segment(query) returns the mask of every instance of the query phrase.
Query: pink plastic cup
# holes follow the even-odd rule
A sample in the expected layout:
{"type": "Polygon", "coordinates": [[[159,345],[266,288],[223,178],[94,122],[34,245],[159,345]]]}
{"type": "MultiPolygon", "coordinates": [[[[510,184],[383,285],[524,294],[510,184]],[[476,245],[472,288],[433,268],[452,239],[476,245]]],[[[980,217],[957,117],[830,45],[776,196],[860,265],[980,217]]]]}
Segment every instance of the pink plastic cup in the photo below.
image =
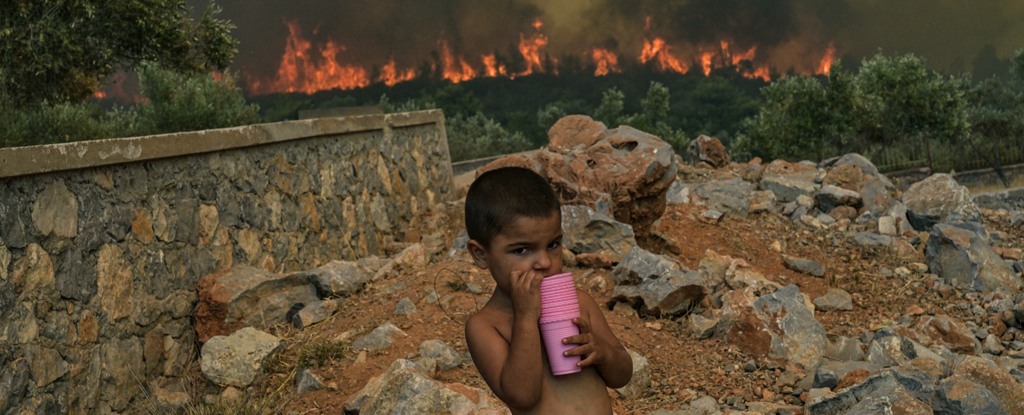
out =
{"type": "Polygon", "coordinates": [[[572,318],[578,316],[580,313],[580,309],[578,305],[574,304],[568,304],[564,305],[546,308],[542,309],[540,317],[554,317],[559,316],[571,319],[572,318]]]}
{"type": "Polygon", "coordinates": [[[569,320],[556,321],[540,324],[540,330],[552,371],[552,374],[556,376],[580,372],[582,370],[576,364],[581,360],[580,356],[564,356],[563,353],[578,346],[574,344],[562,344],[562,339],[579,334],[578,327],[569,320]]]}

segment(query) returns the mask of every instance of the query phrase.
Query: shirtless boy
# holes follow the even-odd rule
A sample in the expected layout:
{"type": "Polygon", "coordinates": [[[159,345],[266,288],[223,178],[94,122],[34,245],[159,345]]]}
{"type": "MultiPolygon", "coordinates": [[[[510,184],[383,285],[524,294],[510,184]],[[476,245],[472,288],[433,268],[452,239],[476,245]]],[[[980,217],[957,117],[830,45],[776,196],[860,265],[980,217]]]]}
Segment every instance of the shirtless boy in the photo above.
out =
{"type": "Polygon", "coordinates": [[[586,292],[577,290],[582,316],[573,320],[580,330],[580,335],[564,338],[562,343],[580,345],[566,352],[567,356],[580,355],[582,372],[553,377],[542,343],[538,322],[540,311],[539,285],[542,279],[562,272],[562,233],[559,201],[547,181],[531,170],[522,168],[502,168],[483,173],[471,186],[466,199],[466,225],[470,240],[467,247],[477,266],[489,270],[498,287],[484,307],[466,322],[466,338],[474,363],[490,388],[510,409],[513,414],[612,414],[611,403],[606,387],[617,388],[627,385],[632,373],[631,358],[612,332],[596,302],[586,292]]]}

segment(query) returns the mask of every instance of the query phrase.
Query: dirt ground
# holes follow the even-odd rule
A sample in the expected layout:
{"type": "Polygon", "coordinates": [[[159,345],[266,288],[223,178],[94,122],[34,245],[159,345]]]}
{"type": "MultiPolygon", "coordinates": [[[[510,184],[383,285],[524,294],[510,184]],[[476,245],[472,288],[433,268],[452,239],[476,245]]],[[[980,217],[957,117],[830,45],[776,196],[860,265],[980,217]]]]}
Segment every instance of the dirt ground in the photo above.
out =
{"type": "MultiPolygon", "coordinates": [[[[346,399],[387,368],[395,359],[417,357],[420,343],[438,338],[460,352],[467,352],[462,323],[488,299],[494,285],[489,275],[463,258],[447,259],[376,282],[346,301],[341,311],[327,321],[301,331],[285,326],[275,327],[275,334],[288,340],[287,349],[270,368],[271,373],[254,387],[255,396],[275,394],[277,413],[316,414],[339,414],[346,399]],[[388,320],[409,334],[383,351],[364,355],[345,349],[328,359],[314,363],[312,370],[329,387],[298,396],[294,392],[294,372],[299,353],[309,354],[315,345],[333,341],[346,333],[350,342],[388,320]],[[392,315],[396,303],[407,296],[418,306],[418,312],[408,317],[392,315]],[[453,296],[447,307],[424,301],[432,288],[442,297],[453,296]],[[476,285],[483,292],[475,295],[462,284],[476,285]]],[[[854,297],[854,312],[815,312],[830,338],[858,336],[862,331],[876,329],[900,318],[909,306],[918,305],[928,314],[960,316],[954,304],[960,299],[955,293],[945,297],[925,285],[921,274],[905,278],[887,277],[883,268],[893,270],[908,263],[887,250],[859,247],[837,230],[812,230],[773,213],[760,213],[741,220],[729,217],[715,225],[698,220],[702,207],[690,205],[670,205],[656,229],[674,243],[648,243],[653,252],[667,255],[690,269],[696,269],[707,250],[745,260],[755,269],[780,285],[795,284],[814,299],[833,287],[843,288],[854,297]],[[828,268],[824,279],[786,269],[781,255],[785,254],[815,260],[828,268]]],[[[751,373],[739,368],[752,358],[717,340],[696,340],[686,329],[685,318],[666,319],[608,310],[605,316],[624,345],[648,358],[652,371],[651,389],[639,399],[618,399],[618,414],[646,414],[656,409],[677,409],[684,403],[706,394],[720,400],[736,395],[746,402],[762,400],[802,405],[798,398],[781,392],[775,381],[787,369],[762,362],[751,373]]],[[[608,302],[612,290],[608,269],[567,268],[575,275],[578,287],[589,291],[599,304],[608,302]]],[[[438,373],[438,379],[489,390],[473,366],[438,373]]],[[[459,214],[454,210],[446,216],[428,221],[441,228],[448,247],[461,227],[459,214]]],[[[989,214],[988,227],[1010,232],[1007,215],[989,214]]],[[[1020,234],[1011,234],[1007,245],[1019,248],[1020,234]]],[[[218,393],[210,385],[205,393],[218,393]]],[[[447,257],[447,248],[439,256],[447,257]]]]}

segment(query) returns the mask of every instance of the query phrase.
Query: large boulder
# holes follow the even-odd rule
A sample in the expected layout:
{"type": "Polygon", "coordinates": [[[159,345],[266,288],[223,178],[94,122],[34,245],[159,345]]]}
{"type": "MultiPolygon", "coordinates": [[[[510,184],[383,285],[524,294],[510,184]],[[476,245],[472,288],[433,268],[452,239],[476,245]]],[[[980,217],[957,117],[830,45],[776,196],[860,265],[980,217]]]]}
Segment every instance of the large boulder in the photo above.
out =
{"type": "Polygon", "coordinates": [[[892,203],[896,194],[896,188],[891,181],[877,170],[870,160],[857,153],[849,153],[836,159],[831,159],[821,163],[822,167],[828,168],[828,172],[821,183],[826,186],[832,185],[861,194],[861,205],[873,214],[877,215],[885,211],[892,203]]]}
{"type": "Polygon", "coordinates": [[[687,149],[688,162],[694,166],[702,162],[707,164],[713,168],[721,168],[727,166],[730,160],[725,147],[717,138],[701,135],[690,143],[687,149]]]}
{"type": "Polygon", "coordinates": [[[956,367],[953,373],[953,378],[965,379],[987,388],[1008,412],[1013,415],[1024,415],[1024,386],[1006,371],[991,366],[983,359],[976,357],[966,357],[956,367]]]}
{"type": "Polygon", "coordinates": [[[1002,258],[976,233],[963,227],[940,223],[932,227],[926,250],[927,263],[931,271],[941,276],[948,282],[954,281],[973,290],[981,292],[1002,292],[1013,295],[1019,293],[1024,284],[1002,258]]]}
{"type": "Polygon", "coordinates": [[[477,171],[481,172],[504,166],[519,166],[533,169],[550,181],[563,205],[586,205],[598,210],[599,202],[607,203],[615,219],[630,225],[638,237],[645,237],[654,221],[661,217],[665,210],[667,190],[676,177],[675,154],[671,146],[655,136],[627,126],[609,129],[603,124],[583,115],[571,115],[560,120],[548,131],[549,143],[547,147],[536,152],[532,157],[512,156],[497,160],[477,171]]]}
{"type": "Polygon", "coordinates": [[[576,254],[588,253],[604,255],[615,264],[622,261],[636,245],[634,234],[631,226],[617,221],[605,214],[582,205],[562,206],[562,225],[565,247],[576,254]]]}
{"type": "Polygon", "coordinates": [[[332,261],[308,272],[312,275],[312,280],[322,297],[327,298],[337,296],[347,297],[359,291],[367,282],[371,281],[377,272],[387,264],[390,260],[374,257],[370,257],[352,261],[332,261]]]}
{"type": "Polygon", "coordinates": [[[508,410],[499,402],[490,396],[486,391],[460,384],[448,384],[432,379],[422,372],[421,368],[411,361],[400,359],[392,363],[385,373],[371,379],[361,390],[352,394],[343,405],[343,413],[357,413],[362,415],[413,414],[447,414],[458,415],[509,414],[508,410]]]}
{"type": "Polygon", "coordinates": [[[744,352],[762,358],[785,361],[809,370],[819,364],[828,344],[825,329],[814,317],[798,288],[791,284],[771,294],[760,297],[748,308],[742,312],[726,334],[726,340],[744,352]]]}
{"type": "Polygon", "coordinates": [[[802,163],[790,163],[783,160],[774,160],[764,169],[760,184],[762,190],[771,190],[776,196],[779,202],[784,203],[795,201],[802,195],[811,196],[821,187],[815,180],[819,172],[815,167],[802,163]]]}
{"type": "Polygon", "coordinates": [[[706,182],[697,186],[694,192],[697,202],[719,211],[740,218],[745,218],[751,212],[751,201],[754,190],[752,183],[745,181],[738,177],[727,180],[718,180],[706,182]]]}
{"type": "Polygon", "coordinates": [[[980,347],[980,343],[969,328],[962,321],[949,317],[927,316],[921,316],[909,327],[897,326],[895,330],[898,334],[912,339],[925,346],[939,345],[961,354],[976,354],[980,347]]]}
{"type": "Polygon", "coordinates": [[[240,328],[249,326],[261,329],[287,321],[288,313],[296,304],[310,304],[320,300],[316,288],[311,282],[310,274],[298,273],[275,275],[260,269],[244,266],[239,266],[226,270],[201,277],[197,284],[198,300],[194,313],[197,340],[202,343],[217,335],[228,335],[240,328]]]}
{"type": "Polygon", "coordinates": [[[613,291],[612,301],[626,302],[646,314],[657,315],[677,315],[689,310],[703,298],[706,292],[704,288],[705,278],[695,271],[688,271],[663,255],[656,255],[637,247],[632,250],[627,257],[612,270],[612,279],[618,284],[613,291]]]}
{"type": "Polygon", "coordinates": [[[913,184],[902,196],[902,200],[907,209],[907,216],[912,226],[919,231],[929,231],[931,227],[938,223],[961,221],[982,222],[982,217],[979,209],[974,202],[968,189],[958,183],[949,175],[939,173],[913,184]]]}
{"type": "Polygon", "coordinates": [[[282,349],[281,339],[251,327],[246,327],[235,332],[229,336],[216,336],[208,340],[201,349],[201,370],[205,377],[215,384],[245,388],[260,377],[263,373],[266,361],[282,349]]]}

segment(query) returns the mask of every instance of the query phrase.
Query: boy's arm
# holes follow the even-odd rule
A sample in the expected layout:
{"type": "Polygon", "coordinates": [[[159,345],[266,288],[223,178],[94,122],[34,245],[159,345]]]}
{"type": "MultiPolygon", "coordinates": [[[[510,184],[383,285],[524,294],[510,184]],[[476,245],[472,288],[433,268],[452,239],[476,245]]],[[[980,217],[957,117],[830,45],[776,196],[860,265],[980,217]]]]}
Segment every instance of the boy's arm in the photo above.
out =
{"type": "Polygon", "coordinates": [[[489,318],[494,318],[496,314],[486,315],[476,314],[466,323],[466,338],[474,363],[491,390],[506,404],[517,409],[528,409],[534,407],[540,399],[543,375],[543,367],[541,341],[538,324],[539,312],[539,282],[542,277],[531,272],[523,275],[519,278],[513,277],[513,290],[521,299],[532,292],[536,298],[535,304],[531,301],[520,301],[513,317],[511,342],[506,342],[489,318]]]}
{"type": "Polygon", "coordinates": [[[607,386],[611,388],[619,388],[625,386],[632,377],[632,358],[618,340],[611,330],[599,307],[588,293],[577,290],[579,300],[581,308],[581,319],[574,319],[574,323],[580,326],[581,335],[577,336],[571,336],[562,341],[566,344],[581,344],[565,353],[569,355],[581,355],[584,359],[579,363],[581,367],[593,364],[604,379],[607,386]]]}

